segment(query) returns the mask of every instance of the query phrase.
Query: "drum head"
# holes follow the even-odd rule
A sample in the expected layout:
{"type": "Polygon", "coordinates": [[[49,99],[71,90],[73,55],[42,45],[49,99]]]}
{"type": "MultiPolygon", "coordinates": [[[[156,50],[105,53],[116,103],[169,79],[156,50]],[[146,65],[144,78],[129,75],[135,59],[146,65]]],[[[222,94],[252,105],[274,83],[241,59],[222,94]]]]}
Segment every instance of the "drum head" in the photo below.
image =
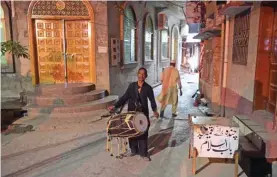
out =
{"type": "Polygon", "coordinates": [[[134,125],[136,130],[140,132],[145,132],[147,130],[148,126],[148,122],[146,116],[143,114],[137,114],[134,119],[134,125]]]}

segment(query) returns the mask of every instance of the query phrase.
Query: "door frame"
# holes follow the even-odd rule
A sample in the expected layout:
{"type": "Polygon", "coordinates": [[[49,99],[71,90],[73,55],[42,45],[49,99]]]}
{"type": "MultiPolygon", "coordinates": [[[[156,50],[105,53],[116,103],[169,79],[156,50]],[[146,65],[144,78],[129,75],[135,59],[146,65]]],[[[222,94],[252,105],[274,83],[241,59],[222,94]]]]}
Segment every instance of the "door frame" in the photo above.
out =
{"type": "Polygon", "coordinates": [[[264,5],[262,6],[261,7],[261,15],[264,15],[259,17],[260,22],[259,27],[259,33],[261,33],[263,29],[269,27],[271,28],[270,35],[268,38],[270,38],[270,42],[269,44],[270,50],[265,53],[264,51],[259,51],[262,46],[263,39],[267,38],[266,37],[265,35],[259,36],[257,49],[257,55],[255,71],[254,93],[253,100],[253,111],[258,110],[265,110],[269,111],[268,109],[269,104],[270,84],[271,75],[270,77],[271,67],[271,57],[273,57],[273,43],[274,31],[273,33],[274,27],[274,22],[275,18],[274,13],[276,13],[276,7],[264,5]],[[267,19],[268,20],[272,20],[272,24],[267,26],[261,25],[263,24],[262,17],[263,19],[266,15],[267,19]],[[265,69],[262,68],[266,65],[268,73],[264,73],[265,69]],[[266,55],[266,60],[264,60],[264,59],[266,55]],[[262,61],[263,65],[262,67],[261,63],[262,61]],[[269,13],[267,14],[264,13],[269,13]]]}
{"type": "Polygon", "coordinates": [[[35,85],[39,84],[39,78],[38,63],[36,51],[36,44],[35,25],[35,21],[36,19],[47,20],[63,20],[61,19],[68,20],[88,20],[91,26],[90,35],[91,47],[91,55],[90,53],[91,61],[91,66],[92,78],[91,82],[96,84],[96,75],[95,46],[95,35],[94,16],[94,12],[92,7],[89,1],[85,0],[81,0],[86,7],[88,11],[89,15],[87,16],[64,16],[58,15],[60,16],[48,15],[34,15],[33,12],[33,8],[35,7],[36,3],[41,2],[36,0],[32,0],[29,6],[27,14],[28,29],[29,41],[29,45],[30,61],[32,77],[32,84],[35,85]]]}

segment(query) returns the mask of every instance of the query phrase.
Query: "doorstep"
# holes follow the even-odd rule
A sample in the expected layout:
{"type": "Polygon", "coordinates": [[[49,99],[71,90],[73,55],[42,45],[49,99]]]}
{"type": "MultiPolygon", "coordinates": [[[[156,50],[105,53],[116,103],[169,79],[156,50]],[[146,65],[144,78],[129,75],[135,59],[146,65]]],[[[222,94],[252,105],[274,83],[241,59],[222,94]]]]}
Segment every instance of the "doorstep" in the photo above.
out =
{"type": "Polygon", "coordinates": [[[275,161],[277,160],[277,133],[271,132],[264,128],[264,126],[261,126],[261,124],[247,116],[243,115],[236,115],[232,117],[234,121],[239,124],[240,132],[241,130],[242,134],[262,152],[264,152],[265,156],[265,158],[275,161]]]}

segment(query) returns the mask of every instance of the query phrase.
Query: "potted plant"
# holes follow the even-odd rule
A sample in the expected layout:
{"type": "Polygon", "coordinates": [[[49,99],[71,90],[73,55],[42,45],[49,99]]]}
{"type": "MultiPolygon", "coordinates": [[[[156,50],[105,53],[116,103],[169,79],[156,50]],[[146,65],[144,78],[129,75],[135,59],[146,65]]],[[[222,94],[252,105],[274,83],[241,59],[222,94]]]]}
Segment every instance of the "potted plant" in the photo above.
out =
{"type": "MultiPolygon", "coordinates": [[[[29,59],[29,55],[28,50],[26,47],[21,45],[20,42],[18,42],[11,40],[7,40],[9,41],[1,42],[1,57],[3,57],[8,53],[13,55],[17,58],[19,58],[21,57],[29,59]]],[[[26,102],[26,99],[25,90],[24,88],[22,92],[20,92],[20,98],[21,102],[26,102]]]]}
{"type": "Polygon", "coordinates": [[[13,54],[13,55],[18,58],[22,57],[25,58],[29,58],[29,56],[28,49],[26,47],[21,45],[20,42],[13,41],[11,40],[7,40],[9,41],[1,42],[1,53],[3,57],[7,52],[13,54]]]}

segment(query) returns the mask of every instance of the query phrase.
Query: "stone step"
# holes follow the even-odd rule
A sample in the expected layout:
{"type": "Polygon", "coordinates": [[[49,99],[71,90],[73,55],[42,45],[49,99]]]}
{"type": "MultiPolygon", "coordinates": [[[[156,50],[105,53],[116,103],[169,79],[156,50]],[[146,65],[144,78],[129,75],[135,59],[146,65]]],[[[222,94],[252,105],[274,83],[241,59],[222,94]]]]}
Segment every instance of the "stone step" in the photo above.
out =
{"type": "Polygon", "coordinates": [[[95,84],[89,83],[69,83],[65,89],[65,84],[55,84],[43,85],[39,85],[37,88],[36,86],[35,92],[46,96],[53,96],[68,95],[84,93],[89,92],[95,90],[95,84]]]}
{"type": "Polygon", "coordinates": [[[85,93],[82,93],[70,95],[50,96],[43,95],[39,95],[32,93],[27,96],[29,105],[30,104],[34,104],[42,106],[63,105],[70,105],[77,104],[94,101],[100,99],[101,99],[108,95],[107,91],[103,89],[101,90],[96,90],[85,93]]]}
{"type": "Polygon", "coordinates": [[[101,115],[99,116],[106,114],[107,114],[107,109],[99,109],[97,110],[89,111],[85,112],[81,112],[67,113],[54,113],[50,114],[50,118],[58,118],[65,119],[70,117],[71,118],[78,118],[83,117],[81,118],[87,117],[87,118],[91,117],[95,117],[97,115],[101,115]],[[103,110],[102,112],[98,112],[99,110],[103,110]]]}
{"type": "Polygon", "coordinates": [[[73,105],[61,105],[63,106],[57,105],[49,106],[47,107],[33,104],[26,107],[24,108],[28,110],[28,114],[29,116],[41,114],[62,114],[81,113],[88,112],[101,109],[105,109],[112,104],[115,103],[118,98],[118,96],[110,95],[112,96],[108,96],[101,99],[90,102],[73,105]]]}

